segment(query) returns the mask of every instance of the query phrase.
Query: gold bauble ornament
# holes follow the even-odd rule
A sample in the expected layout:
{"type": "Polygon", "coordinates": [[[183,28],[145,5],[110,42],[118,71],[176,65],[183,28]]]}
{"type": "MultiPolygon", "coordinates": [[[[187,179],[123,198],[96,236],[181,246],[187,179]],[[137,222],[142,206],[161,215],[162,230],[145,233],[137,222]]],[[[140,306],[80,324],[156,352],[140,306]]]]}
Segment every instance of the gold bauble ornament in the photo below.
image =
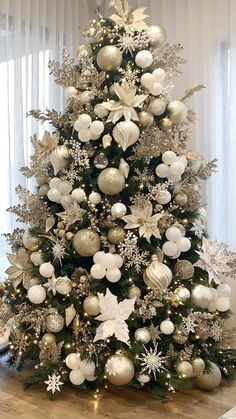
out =
{"type": "Polygon", "coordinates": [[[176,370],[179,376],[183,379],[187,379],[192,377],[193,375],[193,367],[190,362],[186,361],[180,361],[177,365],[176,370]]]}
{"type": "Polygon", "coordinates": [[[145,284],[153,290],[160,291],[160,292],[167,288],[171,282],[172,278],[172,273],[168,266],[160,262],[159,261],[157,256],[153,254],[151,264],[147,267],[143,275],[144,280],[145,284]]]}
{"type": "Polygon", "coordinates": [[[86,90],[88,88],[89,84],[90,84],[88,80],[87,80],[83,77],[82,77],[78,80],[77,85],[77,87],[81,90],[86,90]]]}
{"type": "Polygon", "coordinates": [[[73,246],[77,253],[81,256],[88,257],[93,256],[96,252],[100,250],[101,242],[100,238],[97,232],[94,231],[90,229],[82,229],[76,233],[73,239],[73,246]]]}
{"type": "Polygon", "coordinates": [[[108,239],[110,243],[114,244],[118,244],[124,241],[126,234],[123,228],[118,226],[113,226],[115,227],[111,227],[108,232],[108,239]]]}
{"type": "Polygon", "coordinates": [[[100,312],[100,306],[98,297],[95,295],[91,295],[87,297],[86,297],[83,303],[83,306],[84,310],[88,315],[93,316],[97,316],[100,312]]]}
{"type": "Polygon", "coordinates": [[[158,123],[159,128],[166,131],[170,129],[171,129],[172,125],[172,121],[168,118],[167,117],[160,119],[160,121],[158,123]]]}
{"type": "Polygon", "coordinates": [[[26,230],[23,235],[22,240],[25,247],[27,249],[33,252],[38,250],[39,246],[41,242],[41,240],[40,238],[31,236],[28,230],[26,230]]]}
{"type": "Polygon", "coordinates": [[[175,341],[175,343],[183,345],[184,344],[188,341],[188,336],[185,335],[181,330],[177,329],[172,336],[174,341],[175,341]]]}
{"type": "Polygon", "coordinates": [[[206,371],[196,377],[195,380],[196,385],[201,389],[210,391],[216,388],[220,385],[222,377],[221,372],[218,366],[210,361],[210,367],[209,371],[206,371]]]}
{"type": "Polygon", "coordinates": [[[125,185],[125,177],[121,171],[119,169],[110,167],[101,171],[101,172],[98,177],[97,183],[100,190],[104,193],[108,195],[115,195],[121,192],[123,189],[125,185]]]}
{"type": "Polygon", "coordinates": [[[132,285],[129,289],[128,294],[129,298],[139,298],[141,296],[141,292],[140,288],[134,285],[132,285]]]}
{"type": "Polygon", "coordinates": [[[80,329],[80,316],[78,314],[74,317],[73,324],[73,333],[75,337],[78,337],[80,329]]]}
{"type": "Polygon", "coordinates": [[[151,339],[151,335],[147,328],[143,327],[144,328],[140,328],[135,331],[134,336],[135,340],[144,344],[147,344],[151,339]]]}
{"type": "Polygon", "coordinates": [[[165,42],[166,38],[166,33],[165,29],[162,26],[158,25],[151,25],[147,30],[147,34],[150,39],[150,45],[155,48],[160,46],[165,42]]]}
{"type": "Polygon", "coordinates": [[[48,347],[53,346],[56,344],[56,339],[55,335],[49,332],[50,333],[45,333],[42,338],[41,341],[43,345],[48,347]]]}
{"type": "Polygon", "coordinates": [[[186,205],[187,203],[187,196],[186,194],[182,192],[178,192],[174,197],[174,202],[178,205],[182,207],[186,205]]]}
{"type": "Polygon", "coordinates": [[[151,126],[153,124],[154,120],[154,118],[152,114],[148,112],[144,111],[141,111],[138,115],[140,124],[146,127],[151,126]]]}
{"type": "Polygon", "coordinates": [[[110,382],[115,385],[120,386],[126,385],[130,383],[134,376],[135,372],[135,370],[133,362],[125,355],[121,353],[117,353],[114,355],[110,356],[106,362],[105,367],[105,374],[109,382],[110,382]]]}
{"type": "Polygon", "coordinates": [[[51,313],[53,314],[49,314],[46,319],[46,329],[50,332],[57,333],[61,331],[64,327],[65,322],[63,317],[60,314],[56,313],[51,313]]]}
{"type": "Polygon", "coordinates": [[[176,262],[175,267],[175,273],[178,277],[179,276],[184,280],[192,278],[194,274],[194,267],[190,261],[186,260],[180,260],[176,262]]]}
{"type": "Polygon", "coordinates": [[[192,363],[191,361],[194,370],[194,374],[197,375],[202,374],[205,369],[205,363],[203,359],[199,357],[196,358],[192,360],[192,363]]]}
{"type": "Polygon", "coordinates": [[[120,50],[115,46],[111,45],[107,45],[100,49],[97,55],[97,63],[99,68],[104,71],[111,72],[119,68],[122,62],[122,54],[120,50]]]}

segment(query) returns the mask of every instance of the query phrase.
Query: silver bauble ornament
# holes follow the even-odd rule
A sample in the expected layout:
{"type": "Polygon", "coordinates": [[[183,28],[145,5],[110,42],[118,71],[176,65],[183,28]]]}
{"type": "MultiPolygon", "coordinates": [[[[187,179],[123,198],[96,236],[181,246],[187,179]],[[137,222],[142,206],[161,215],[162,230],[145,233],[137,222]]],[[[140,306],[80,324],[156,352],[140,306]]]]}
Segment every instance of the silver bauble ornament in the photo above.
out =
{"type": "Polygon", "coordinates": [[[103,169],[107,167],[108,163],[108,160],[105,154],[103,153],[101,153],[97,155],[94,159],[94,163],[95,167],[99,169],[103,169]]]}
{"type": "Polygon", "coordinates": [[[147,30],[147,34],[150,39],[150,45],[155,48],[160,46],[165,42],[166,38],[166,33],[165,29],[162,26],[158,25],[151,25],[147,30]]]}
{"type": "Polygon", "coordinates": [[[221,372],[218,366],[210,361],[210,370],[198,375],[195,379],[195,382],[197,386],[201,389],[210,391],[216,388],[220,385],[222,377],[221,372]]]}
{"type": "Polygon", "coordinates": [[[107,45],[100,49],[97,55],[97,63],[99,68],[104,71],[111,72],[119,68],[122,62],[122,54],[119,49],[115,46],[111,45],[107,45]]]}
{"type": "Polygon", "coordinates": [[[124,151],[130,146],[134,144],[138,140],[140,132],[139,127],[133,122],[129,120],[130,121],[122,121],[116,124],[114,128],[112,133],[115,141],[122,147],[123,151],[124,151]]]}
{"type": "Polygon", "coordinates": [[[56,283],[56,291],[60,294],[64,295],[69,294],[72,289],[72,282],[69,278],[65,276],[66,277],[58,277],[56,283]]]}
{"type": "Polygon", "coordinates": [[[178,277],[179,276],[184,280],[192,278],[194,274],[194,267],[190,261],[186,260],[180,260],[176,262],[175,267],[175,273],[178,277]]]}
{"type": "Polygon", "coordinates": [[[180,361],[177,365],[176,370],[179,376],[183,379],[187,379],[192,377],[194,372],[193,371],[193,367],[190,362],[186,361],[180,361]]]}
{"type": "Polygon", "coordinates": [[[172,273],[168,266],[158,261],[157,255],[153,255],[151,264],[147,267],[143,275],[144,280],[145,284],[153,290],[160,291],[160,292],[166,289],[169,285],[172,279],[172,273]]]}
{"type": "Polygon", "coordinates": [[[111,167],[109,167],[105,169],[99,174],[97,182],[99,189],[104,193],[108,195],[115,195],[119,193],[124,189],[125,183],[125,177],[119,169],[111,167]]]}
{"type": "Polygon", "coordinates": [[[113,204],[111,208],[111,213],[114,218],[121,218],[126,215],[127,210],[126,206],[122,203],[118,202],[118,203],[113,204]]]}
{"type": "Polygon", "coordinates": [[[121,353],[117,353],[114,355],[110,356],[106,362],[105,367],[105,374],[109,382],[110,382],[115,385],[120,386],[126,385],[130,383],[134,377],[135,371],[133,362],[125,355],[121,353]]]}
{"type": "Polygon", "coordinates": [[[55,176],[65,167],[67,159],[69,158],[69,152],[66,146],[64,145],[59,145],[61,146],[57,146],[51,153],[49,157],[49,159],[53,167],[55,176]]]}
{"type": "Polygon", "coordinates": [[[202,374],[205,369],[205,363],[203,359],[199,357],[196,358],[191,361],[194,370],[194,374],[197,375],[202,374]]]}
{"type": "Polygon", "coordinates": [[[175,101],[171,101],[167,106],[167,110],[169,115],[169,119],[171,120],[173,124],[178,124],[182,123],[186,120],[187,116],[187,109],[186,105],[182,102],[178,100],[173,100],[175,101]]]}
{"type": "Polygon", "coordinates": [[[97,232],[94,231],[90,229],[82,229],[76,233],[73,239],[73,246],[77,253],[81,256],[88,257],[93,256],[96,252],[100,250],[101,242],[100,238],[97,232]]]}
{"type": "Polygon", "coordinates": [[[61,331],[64,327],[65,322],[63,317],[60,314],[56,313],[51,313],[53,314],[49,314],[46,319],[46,329],[50,332],[57,333],[61,331]]]}
{"type": "Polygon", "coordinates": [[[200,285],[196,285],[192,290],[191,297],[192,302],[195,306],[200,308],[205,309],[209,306],[212,301],[213,297],[211,292],[209,288],[203,285],[199,284],[200,285]]]}
{"type": "Polygon", "coordinates": [[[184,303],[189,300],[190,296],[190,292],[187,288],[180,286],[176,289],[175,288],[174,294],[177,295],[178,299],[183,303],[184,303]]]}
{"type": "Polygon", "coordinates": [[[134,334],[135,340],[144,344],[146,344],[151,341],[151,337],[150,333],[147,328],[143,327],[145,328],[140,328],[136,330],[134,334]]]}
{"type": "Polygon", "coordinates": [[[152,114],[148,112],[144,111],[141,111],[138,115],[140,124],[146,127],[151,126],[153,124],[154,120],[154,118],[152,114]]]}

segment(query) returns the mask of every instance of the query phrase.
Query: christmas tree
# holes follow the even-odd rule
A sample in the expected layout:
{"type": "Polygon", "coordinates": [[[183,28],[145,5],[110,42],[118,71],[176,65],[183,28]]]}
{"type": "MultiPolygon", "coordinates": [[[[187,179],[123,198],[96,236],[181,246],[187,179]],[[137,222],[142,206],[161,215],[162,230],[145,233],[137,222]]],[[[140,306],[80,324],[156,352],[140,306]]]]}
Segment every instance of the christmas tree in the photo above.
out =
{"type": "Polygon", "coordinates": [[[110,383],[150,389],[156,397],[164,401],[172,391],[194,385],[209,390],[219,386],[222,377],[229,379],[233,377],[236,363],[236,352],[230,345],[231,334],[224,330],[224,320],[230,316],[230,288],[224,280],[236,276],[236,256],[224,244],[209,241],[205,230],[206,212],[201,206],[201,180],[206,180],[216,168],[216,160],[205,162],[200,154],[189,149],[187,143],[191,132],[190,125],[196,121],[195,113],[186,106],[187,99],[204,86],[189,89],[178,101],[172,97],[173,77],[180,73],[179,67],[183,62],[180,45],[167,44],[165,30],[159,25],[147,26],[145,8],[132,10],[127,0],[114,0],[109,3],[115,12],[108,19],[98,14],[98,20],[92,20],[85,34],[88,43],[78,48],[75,61],[64,48],[61,64],[51,60],[48,66],[57,84],[65,88],[66,112],[32,110],[29,114],[41,122],[47,121],[53,128],[40,139],[32,138],[34,150],[30,166],[20,169],[27,178],[35,176],[38,186],[35,194],[19,186],[15,189],[22,203],[9,209],[20,223],[28,224],[27,230],[18,228],[6,236],[12,247],[12,253],[7,255],[10,265],[6,272],[9,278],[1,289],[1,354],[9,354],[9,363],[20,370],[29,359],[35,362],[33,374],[25,380],[28,386],[42,381],[51,398],[67,384],[81,391],[92,391],[97,398],[99,390],[110,383]]]}

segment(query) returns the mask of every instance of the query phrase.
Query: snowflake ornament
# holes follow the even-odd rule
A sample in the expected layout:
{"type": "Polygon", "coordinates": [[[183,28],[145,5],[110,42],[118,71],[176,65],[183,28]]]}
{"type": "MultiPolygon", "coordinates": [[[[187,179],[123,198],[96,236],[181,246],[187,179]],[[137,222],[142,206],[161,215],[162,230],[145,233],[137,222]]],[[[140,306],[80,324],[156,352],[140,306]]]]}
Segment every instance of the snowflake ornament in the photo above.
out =
{"type": "Polygon", "coordinates": [[[191,229],[189,230],[192,231],[193,231],[195,235],[196,236],[200,239],[202,238],[205,226],[204,228],[204,225],[198,220],[197,220],[191,224],[193,224],[193,225],[191,229]]]}
{"type": "Polygon", "coordinates": [[[48,392],[51,391],[53,395],[56,391],[60,391],[60,386],[63,385],[63,382],[60,381],[61,377],[61,375],[54,373],[50,376],[49,374],[48,376],[48,380],[44,383],[47,384],[47,390],[48,392]]]}
{"type": "Polygon", "coordinates": [[[195,327],[197,327],[197,323],[195,323],[194,318],[190,315],[186,317],[183,317],[182,322],[181,328],[183,332],[183,333],[188,335],[191,331],[193,334],[195,331],[195,327]]]}
{"type": "Polygon", "coordinates": [[[166,364],[167,357],[165,357],[161,356],[162,352],[158,352],[158,344],[157,344],[153,347],[155,348],[151,348],[148,350],[144,345],[144,351],[138,359],[141,361],[141,368],[142,366],[141,374],[145,372],[149,374],[151,374],[152,373],[156,381],[156,374],[162,370],[167,370],[164,366],[165,362],[166,364]]]}

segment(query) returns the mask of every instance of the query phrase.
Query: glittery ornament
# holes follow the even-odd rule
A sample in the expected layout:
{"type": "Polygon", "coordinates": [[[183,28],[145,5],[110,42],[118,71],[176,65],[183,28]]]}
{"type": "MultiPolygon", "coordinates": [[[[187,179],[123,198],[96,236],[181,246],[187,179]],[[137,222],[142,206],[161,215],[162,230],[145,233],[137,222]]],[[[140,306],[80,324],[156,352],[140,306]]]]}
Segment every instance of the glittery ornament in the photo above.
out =
{"type": "Polygon", "coordinates": [[[118,244],[124,241],[126,234],[123,228],[118,226],[113,226],[115,227],[111,227],[108,232],[108,239],[110,243],[114,244],[118,244]]]}
{"type": "Polygon", "coordinates": [[[176,262],[175,267],[175,273],[178,277],[179,276],[184,280],[192,278],[194,274],[194,268],[191,262],[187,260],[180,260],[176,262]]]}
{"type": "Polygon", "coordinates": [[[56,313],[51,313],[53,314],[49,314],[46,319],[46,327],[49,332],[57,333],[61,331],[63,328],[65,323],[64,319],[60,314],[56,313]]]}
{"type": "Polygon", "coordinates": [[[108,160],[105,154],[103,153],[98,154],[95,158],[94,161],[94,163],[95,167],[99,169],[103,169],[107,167],[108,163],[108,160]]]}

